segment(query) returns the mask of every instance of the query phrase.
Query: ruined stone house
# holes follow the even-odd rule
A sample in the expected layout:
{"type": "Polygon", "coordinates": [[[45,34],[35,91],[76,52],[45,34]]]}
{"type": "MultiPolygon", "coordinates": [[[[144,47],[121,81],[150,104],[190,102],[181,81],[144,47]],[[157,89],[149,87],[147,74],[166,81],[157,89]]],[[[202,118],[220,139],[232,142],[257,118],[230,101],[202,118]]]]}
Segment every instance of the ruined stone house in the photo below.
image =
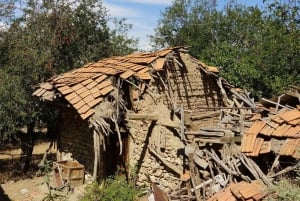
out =
{"type": "Polygon", "coordinates": [[[33,94],[59,111],[55,132],[58,136],[58,149],[60,153],[71,153],[73,158],[85,166],[86,171],[101,179],[121,169],[129,173],[133,171],[137,172],[137,184],[142,185],[150,182],[157,182],[167,190],[173,189],[180,184],[180,177],[184,176],[184,142],[190,140],[193,136],[184,135],[184,131],[192,133],[203,127],[214,127],[218,121],[220,109],[229,105],[227,94],[232,88],[224,79],[218,76],[218,69],[207,65],[189,55],[186,47],[173,47],[150,53],[140,53],[104,59],[54,77],[39,85],[33,94]]]}

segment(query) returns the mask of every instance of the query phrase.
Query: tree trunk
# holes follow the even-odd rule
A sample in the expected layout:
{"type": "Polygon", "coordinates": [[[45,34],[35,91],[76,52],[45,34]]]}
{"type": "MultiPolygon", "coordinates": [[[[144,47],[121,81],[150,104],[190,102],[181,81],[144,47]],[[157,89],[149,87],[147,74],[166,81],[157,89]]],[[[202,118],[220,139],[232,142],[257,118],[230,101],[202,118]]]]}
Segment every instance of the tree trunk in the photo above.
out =
{"type": "Polygon", "coordinates": [[[21,145],[21,151],[22,149],[21,158],[21,170],[25,171],[24,172],[28,171],[32,157],[32,155],[34,144],[35,139],[34,128],[34,124],[33,122],[28,125],[27,133],[23,133],[20,135],[21,145]]]}

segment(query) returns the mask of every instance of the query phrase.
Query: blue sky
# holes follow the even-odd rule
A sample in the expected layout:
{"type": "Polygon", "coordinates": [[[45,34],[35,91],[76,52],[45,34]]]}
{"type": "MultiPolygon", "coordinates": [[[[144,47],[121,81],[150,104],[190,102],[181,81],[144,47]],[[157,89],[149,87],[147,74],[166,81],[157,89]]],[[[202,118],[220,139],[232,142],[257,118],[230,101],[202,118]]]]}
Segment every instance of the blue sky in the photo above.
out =
{"type": "MultiPolygon", "coordinates": [[[[150,50],[151,48],[149,44],[148,35],[154,34],[154,29],[157,25],[158,20],[160,17],[161,12],[163,12],[167,6],[171,6],[172,0],[103,0],[104,6],[109,10],[109,14],[113,17],[122,18],[126,18],[128,23],[132,24],[133,26],[132,30],[130,30],[129,35],[140,40],[139,44],[139,48],[143,50],[150,50]]],[[[262,0],[238,0],[238,2],[247,5],[252,6],[256,5],[261,6],[262,4],[262,0]]],[[[217,0],[217,4],[221,7],[225,6],[226,0],[217,0]]]]}

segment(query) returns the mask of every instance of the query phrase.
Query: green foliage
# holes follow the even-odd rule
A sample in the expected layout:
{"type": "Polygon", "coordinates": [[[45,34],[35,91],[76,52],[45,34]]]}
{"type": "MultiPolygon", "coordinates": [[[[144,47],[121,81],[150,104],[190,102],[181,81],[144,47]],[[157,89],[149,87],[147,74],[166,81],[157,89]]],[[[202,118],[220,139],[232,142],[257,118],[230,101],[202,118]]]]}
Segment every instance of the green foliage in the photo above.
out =
{"type": "Polygon", "coordinates": [[[296,201],[300,200],[300,196],[299,192],[300,190],[300,186],[297,185],[292,183],[292,181],[285,179],[281,179],[281,180],[277,182],[274,186],[270,188],[271,195],[264,200],[269,201],[296,201]]]}
{"type": "MultiPolygon", "coordinates": [[[[0,22],[5,24],[5,28],[1,27],[0,32],[0,133],[1,139],[9,139],[22,127],[32,128],[35,122],[43,117],[48,120],[47,115],[41,108],[39,101],[32,94],[37,85],[42,82],[53,76],[84,65],[89,62],[114,55],[120,55],[130,53],[136,49],[137,40],[128,37],[127,33],[131,26],[125,23],[125,20],[121,20],[112,28],[108,27],[111,20],[102,4],[100,0],[66,1],[55,0],[51,1],[27,0],[18,5],[20,10],[17,10],[17,5],[15,0],[6,0],[0,3],[0,22]]],[[[33,144],[27,145],[32,148],[33,144]]]]}
{"type": "Polygon", "coordinates": [[[300,85],[300,23],[300,6],[298,0],[286,1],[271,0],[265,1],[263,8],[253,7],[248,7],[236,3],[236,1],[231,1],[221,9],[216,9],[216,5],[214,1],[201,0],[176,0],[162,14],[155,31],[155,35],[150,37],[154,48],[159,48],[167,46],[175,46],[182,45],[191,46],[191,54],[211,65],[215,65],[221,68],[221,75],[236,86],[248,89],[254,96],[259,97],[261,96],[268,97],[282,93],[287,86],[292,84],[295,85],[300,85]]]}
{"type": "Polygon", "coordinates": [[[132,201],[136,200],[139,190],[135,187],[134,183],[130,181],[128,183],[126,180],[123,176],[119,176],[115,177],[110,177],[107,179],[100,185],[96,182],[91,184],[86,187],[85,192],[81,200],[82,201],[113,201],[111,200],[118,201],[132,201]]]}

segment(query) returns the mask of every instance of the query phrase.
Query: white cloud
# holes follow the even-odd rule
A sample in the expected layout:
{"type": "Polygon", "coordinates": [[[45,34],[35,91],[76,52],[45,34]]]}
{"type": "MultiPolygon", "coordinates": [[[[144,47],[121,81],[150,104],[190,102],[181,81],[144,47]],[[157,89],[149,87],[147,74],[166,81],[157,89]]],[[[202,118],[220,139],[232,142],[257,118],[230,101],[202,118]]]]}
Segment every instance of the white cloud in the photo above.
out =
{"type": "Polygon", "coordinates": [[[130,2],[144,4],[149,4],[164,5],[171,5],[172,1],[173,0],[126,0],[123,2],[127,1],[125,2],[130,2]]]}
{"type": "Polygon", "coordinates": [[[114,17],[122,18],[124,17],[128,18],[133,17],[138,17],[140,14],[140,12],[136,10],[128,8],[128,7],[123,6],[119,6],[115,4],[107,3],[109,2],[105,1],[103,3],[104,7],[108,9],[110,15],[114,17]]]}

